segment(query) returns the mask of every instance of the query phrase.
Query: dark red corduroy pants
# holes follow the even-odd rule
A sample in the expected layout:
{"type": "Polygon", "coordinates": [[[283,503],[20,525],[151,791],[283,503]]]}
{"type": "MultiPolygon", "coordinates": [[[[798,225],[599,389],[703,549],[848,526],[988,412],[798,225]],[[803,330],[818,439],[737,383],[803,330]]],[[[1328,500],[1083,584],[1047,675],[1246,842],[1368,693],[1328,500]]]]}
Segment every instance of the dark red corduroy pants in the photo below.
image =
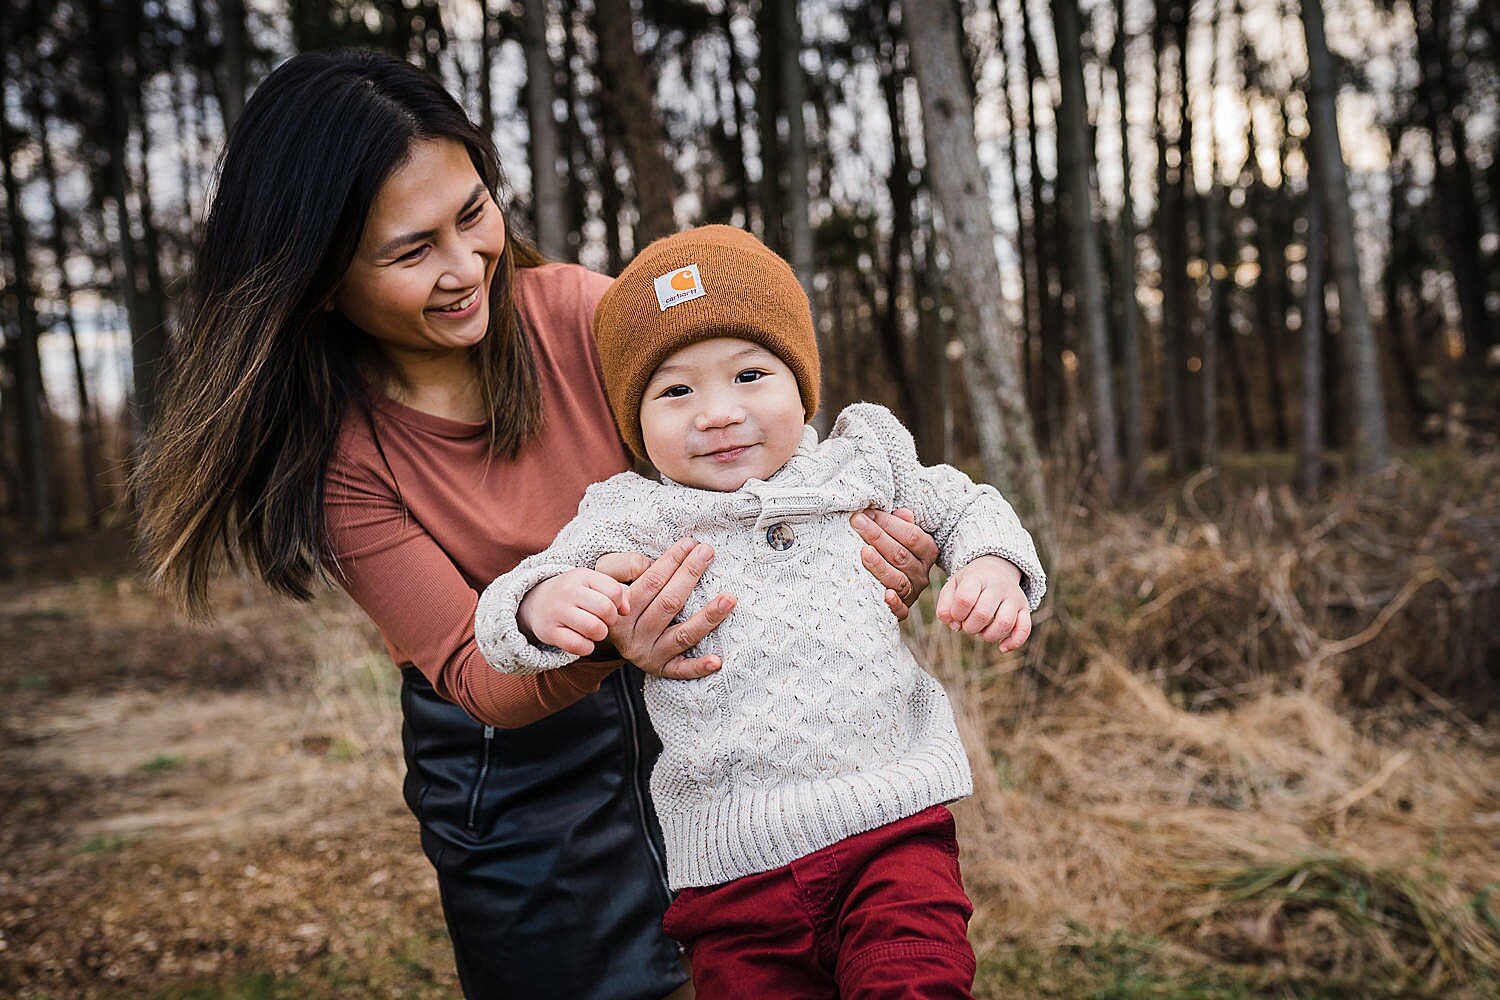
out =
{"type": "Polygon", "coordinates": [[[694,985],[698,1000],[741,997],[798,1000],[917,998],[932,1000],[970,997],[976,962],[965,932],[972,908],[961,882],[953,817],[944,806],[934,806],[913,816],[833,844],[783,867],[710,888],[682,890],[662,921],[666,933],[684,945],[691,959],[694,985]]]}

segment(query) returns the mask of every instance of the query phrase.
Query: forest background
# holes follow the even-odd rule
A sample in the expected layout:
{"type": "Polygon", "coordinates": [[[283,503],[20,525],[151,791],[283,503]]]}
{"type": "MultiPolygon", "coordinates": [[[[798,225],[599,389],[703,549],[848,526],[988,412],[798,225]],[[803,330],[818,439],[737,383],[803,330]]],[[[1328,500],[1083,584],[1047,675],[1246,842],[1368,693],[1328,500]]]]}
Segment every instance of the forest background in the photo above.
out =
{"type": "Polygon", "coordinates": [[[216,585],[216,620],[188,622],[145,586],[132,555],[127,471],[153,415],[157,382],[223,141],[257,81],[291,53],[341,44],[382,48],[438,74],[500,147],[512,212],[549,254],[611,274],[653,237],[696,223],[748,226],[791,260],[814,303],[829,413],[857,398],[887,402],[912,426],[926,462],[951,461],[1002,487],[1038,535],[1054,583],[1027,650],[999,658],[913,615],[909,641],[953,694],[975,763],[977,794],[958,807],[983,997],[1484,996],[1500,991],[1500,629],[1500,0],[876,0],[5,0],[0,19],[0,281],[0,993],[29,997],[448,996],[456,991],[434,889],[401,800],[396,677],[370,624],[339,593],[288,606],[228,572],[216,585]]]}

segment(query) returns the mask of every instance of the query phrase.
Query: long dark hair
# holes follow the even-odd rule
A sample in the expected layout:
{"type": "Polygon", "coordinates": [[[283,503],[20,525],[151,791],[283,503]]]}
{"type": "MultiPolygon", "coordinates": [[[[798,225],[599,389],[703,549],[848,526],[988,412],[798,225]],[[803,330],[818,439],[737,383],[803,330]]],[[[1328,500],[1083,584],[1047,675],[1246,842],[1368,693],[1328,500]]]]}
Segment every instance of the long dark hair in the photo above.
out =
{"type": "MultiPolygon", "coordinates": [[[[208,612],[208,583],[218,558],[249,565],[272,589],[300,600],[311,596],[314,580],[328,578],[322,486],[344,414],[350,406],[367,406],[357,364],[381,362],[372,340],[329,306],[352,260],[376,193],[418,140],[451,139],[462,143],[497,204],[503,179],[496,150],[439,82],[415,66],[369,51],[338,51],[296,55],[267,76],[248,101],[221,158],[217,188],[204,225],[191,288],[167,365],[160,410],[136,473],[144,550],[152,578],[196,614],[208,612]]],[[[544,263],[544,258],[507,222],[507,239],[490,292],[490,329],[472,353],[488,421],[491,455],[513,456],[541,425],[540,389],[532,349],[512,299],[514,269],[544,263]]]]}

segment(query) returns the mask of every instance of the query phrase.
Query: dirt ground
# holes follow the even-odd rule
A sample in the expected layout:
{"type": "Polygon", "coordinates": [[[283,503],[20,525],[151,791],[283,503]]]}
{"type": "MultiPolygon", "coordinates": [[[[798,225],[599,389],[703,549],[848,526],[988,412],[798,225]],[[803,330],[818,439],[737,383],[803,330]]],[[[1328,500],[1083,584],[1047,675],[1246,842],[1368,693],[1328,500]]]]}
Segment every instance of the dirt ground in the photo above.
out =
{"type": "Polygon", "coordinates": [[[195,626],[177,616],[130,577],[122,541],[110,538],[103,552],[54,551],[51,562],[11,568],[12,579],[0,582],[0,687],[7,706],[0,720],[0,995],[28,998],[338,996],[457,996],[433,879],[400,796],[399,721],[395,714],[394,673],[359,611],[333,595],[309,608],[277,605],[253,590],[221,589],[222,617],[212,626],[195,626]]]}

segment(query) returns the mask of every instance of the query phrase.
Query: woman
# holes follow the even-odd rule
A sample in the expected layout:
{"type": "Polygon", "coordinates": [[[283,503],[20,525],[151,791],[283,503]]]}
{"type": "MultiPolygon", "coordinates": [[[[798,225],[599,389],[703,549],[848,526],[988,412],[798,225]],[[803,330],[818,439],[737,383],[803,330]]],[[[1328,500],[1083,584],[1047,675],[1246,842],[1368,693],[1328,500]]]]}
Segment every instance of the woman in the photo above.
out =
{"type": "MultiPolygon", "coordinates": [[[[477,654],[471,624],[479,590],[545,544],[574,512],[585,488],[628,465],[605,404],[590,323],[608,279],[572,265],[549,264],[509,227],[497,201],[502,176],[494,149],[440,85],[419,70],[381,55],[348,52],[299,55],[270,74],[247,104],[226,150],[160,412],[139,476],[143,531],[154,577],[200,613],[215,560],[243,561],[274,590],[304,600],[320,578],[336,581],[372,616],[402,673],[406,794],[434,868],[466,996],[661,998],[684,983],[676,947],[658,929],[669,900],[646,779],[658,746],[641,710],[640,673],[604,655],[534,679],[498,675],[477,654]]],[[[671,621],[713,555],[685,539],[653,564],[637,553],[608,557],[601,569],[632,585],[631,616],[607,636],[620,656],[654,673],[672,662],[700,674],[714,664],[682,655],[733,610],[729,594],[683,624],[671,621]]],[[[873,511],[855,525],[868,542],[865,566],[888,586],[887,601],[900,616],[925,584],[935,547],[906,521],[873,511]]]]}

